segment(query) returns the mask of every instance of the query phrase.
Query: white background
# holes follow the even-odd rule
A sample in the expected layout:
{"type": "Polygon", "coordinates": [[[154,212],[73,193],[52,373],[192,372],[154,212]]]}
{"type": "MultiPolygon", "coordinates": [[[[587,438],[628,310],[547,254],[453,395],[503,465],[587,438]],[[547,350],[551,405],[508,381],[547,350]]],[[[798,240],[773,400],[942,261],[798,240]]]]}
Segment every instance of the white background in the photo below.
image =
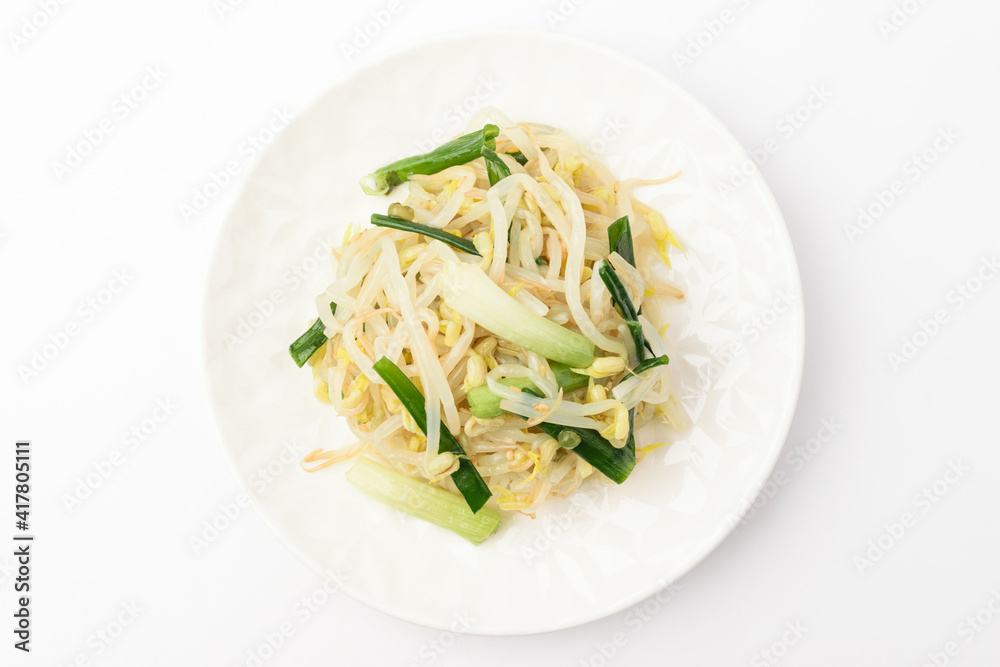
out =
{"type": "MultiPolygon", "coordinates": [[[[3,3],[0,52],[0,283],[4,300],[0,406],[4,489],[11,489],[14,438],[34,441],[32,655],[12,649],[13,560],[7,547],[0,549],[0,664],[239,665],[286,621],[293,631],[265,665],[662,665],[993,665],[1000,654],[1000,485],[996,372],[999,281],[989,267],[1000,247],[996,208],[1000,5],[983,0],[811,3],[771,0],[701,3],[400,1],[352,3],[295,2],[59,3],[18,0],[3,3]],[[201,288],[213,239],[235,185],[227,184],[194,216],[183,214],[227,161],[248,159],[247,142],[280,113],[294,114],[344,69],[411,39],[466,27],[536,26],[589,38],[632,55],[679,82],[718,115],[751,151],[773,137],[778,148],[761,167],[788,222],[800,264],[806,304],[807,355],[799,408],[771,486],[745,523],[693,572],[678,582],[673,596],[568,631],[523,638],[456,637],[394,620],[335,593],[305,619],[295,608],[319,583],[245,507],[212,432],[198,358],[201,288]],[[69,174],[57,166],[107,118],[111,129],[69,174]],[[65,499],[98,468],[111,474],[71,508],[65,499]],[[859,210],[891,199],[866,229],[856,228],[859,210]],[[379,12],[391,18],[364,43],[356,34],[379,12]],[[159,401],[175,406],[161,423],[149,421],[159,401]],[[196,549],[212,520],[227,527],[196,549]],[[118,618],[129,623],[109,644],[96,633],[119,631],[118,618]],[[149,432],[137,444],[123,435],[143,426],[149,432]],[[925,152],[936,160],[922,171],[913,160],[925,152]],[[799,111],[793,133],[784,118],[799,111]]],[[[0,496],[0,539],[13,533],[12,492],[0,496]]]]}

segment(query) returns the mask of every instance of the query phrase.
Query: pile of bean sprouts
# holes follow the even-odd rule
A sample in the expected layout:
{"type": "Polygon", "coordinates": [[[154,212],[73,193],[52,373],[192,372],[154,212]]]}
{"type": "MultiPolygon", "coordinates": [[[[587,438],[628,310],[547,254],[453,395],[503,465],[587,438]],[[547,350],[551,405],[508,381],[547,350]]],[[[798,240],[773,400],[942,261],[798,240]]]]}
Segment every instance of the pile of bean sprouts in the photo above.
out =
{"type": "MultiPolygon", "coordinates": [[[[461,253],[443,243],[413,233],[380,227],[348,228],[343,244],[333,251],[335,279],[315,301],[329,339],[309,360],[313,370],[315,395],[345,417],[357,442],[309,453],[302,465],[311,472],[364,452],[400,472],[455,491],[449,475],[459,465],[454,453],[438,453],[441,424],[455,436],[490,488],[497,508],[531,514],[548,498],[570,495],[586,478],[604,476],[563,444],[533,426],[544,421],[596,430],[620,448],[629,434],[628,410],[635,408],[635,429],[654,419],[664,419],[679,432],[686,426],[673,396],[668,367],[657,368],[640,378],[627,372],[636,350],[604,284],[593,271],[596,261],[609,257],[607,227],[619,217],[628,214],[635,239],[636,267],[612,252],[609,261],[622,278],[637,308],[648,298],[682,299],[682,291],[653,271],[655,263],[669,263],[669,245],[680,247],[661,215],[632,196],[636,187],[667,182],[680,174],[656,181],[616,180],[609,170],[567,133],[542,124],[502,122],[496,150],[512,173],[491,188],[482,158],[429,175],[415,175],[397,189],[416,221],[472,240],[482,257],[461,253]],[[474,263],[495,283],[534,313],[585,336],[604,354],[583,372],[591,377],[588,387],[563,395],[545,358],[492,335],[449,306],[444,268],[457,262],[474,263]],[[372,367],[383,355],[400,367],[426,397],[428,432],[424,434],[372,367]],[[504,416],[481,420],[472,415],[465,400],[468,390],[485,384],[502,399],[504,416]],[[545,394],[542,399],[498,382],[508,377],[527,377],[545,394]],[[528,160],[522,165],[510,155],[517,150],[528,160]]],[[[654,355],[665,354],[661,334],[666,324],[638,317],[654,355]]],[[[641,459],[662,442],[636,451],[641,459]]]]}

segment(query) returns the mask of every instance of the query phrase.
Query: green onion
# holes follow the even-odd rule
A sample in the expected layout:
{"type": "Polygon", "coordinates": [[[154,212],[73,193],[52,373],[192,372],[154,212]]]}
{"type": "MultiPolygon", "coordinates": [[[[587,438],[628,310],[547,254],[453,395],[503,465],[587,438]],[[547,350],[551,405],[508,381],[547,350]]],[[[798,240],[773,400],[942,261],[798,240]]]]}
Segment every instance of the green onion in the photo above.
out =
{"type": "Polygon", "coordinates": [[[639,375],[648,370],[655,367],[668,364],[669,360],[667,355],[664,355],[647,359],[639,363],[637,366],[630,371],[636,375],[639,375]]]}
{"type": "MultiPolygon", "coordinates": [[[[450,452],[459,457],[459,468],[451,474],[451,478],[465,499],[473,513],[478,512],[492,495],[488,487],[462,447],[443,423],[440,430],[439,453],[450,452]]],[[[424,397],[409,378],[388,358],[383,357],[373,364],[374,369],[396,395],[405,409],[410,413],[418,427],[426,434],[427,426],[424,397]]]]}
{"type": "Polygon", "coordinates": [[[628,216],[626,215],[611,224],[608,229],[609,245],[611,252],[616,252],[631,265],[635,267],[634,246],[628,216]]]}
{"type": "MultiPolygon", "coordinates": [[[[491,391],[486,384],[470,389],[466,396],[471,413],[479,419],[492,419],[500,416],[505,412],[499,407],[502,399],[491,391]]],[[[503,378],[498,381],[505,386],[513,386],[523,391],[536,386],[527,378],[503,378]]]]}
{"type": "Polygon", "coordinates": [[[626,321],[626,325],[629,330],[634,342],[638,345],[640,340],[642,341],[644,348],[637,347],[637,356],[641,361],[645,356],[645,351],[647,350],[651,353],[653,353],[652,347],[643,335],[642,326],[638,321],[632,320],[626,321]]]}
{"type": "Polygon", "coordinates": [[[638,315],[630,297],[625,287],[617,273],[611,265],[607,262],[602,261],[598,271],[599,275],[607,288],[615,304],[618,311],[626,321],[637,321],[638,315]]]}
{"type": "MultiPolygon", "coordinates": [[[[626,215],[614,222],[608,229],[609,246],[611,252],[616,252],[626,261],[635,267],[634,246],[628,216],[626,215]]],[[[635,341],[643,340],[644,346],[652,354],[652,348],[642,335],[641,326],[636,320],[629,320],[627,324],[635,341]]],[[[637,351],[640,360],[645,356],[640,347],[637,351]]],[[[641,309],[633,309],[637,314],[641,313],[641,309]]]]}
{"type": "Polygon", "coordinates": [[[543,266],[548,266],[548,261],[544,258],[539,256],[535,258],[535,261],[536,265],[543,266]]]}
{"type": "Polygon", "coordinates": [[[396,509],[454,532],[474,544],[480,544],[498,529],[501,519],[499,513],[491,509],[486,509],[474,514],[460,496],[417,479],[412,478],[385,467],[366,457],[359,457],[346,474],[347,481],[364,493],[396,509]]]}
{"type": "Polygon", "coordinates": [[[626,321],[627,326],[632,336],[636,349],[636,353],[640,361],[644,358],[647,345],[643,334],[641,325],[637,320],[638,315],[629,295],[615,270],[609,263],[602,261],[598,271],[601,278],[607,288],[618,311],[626,321]]]}
{"type": "MultiPolygon", "coordinates": [[[[627,214],[613,223],[608,228],[609,247],[612,252],[616,252],[631,265],[635,267],[634,242],[627,214]]],[[[643,366],[645,354],[647,350],[652,354],[653,350],[643,334],[642,325],[635,319],[630,319],[625,323],[631,334],[636,347],[636,354],[640,363],[633,372],[643,366]]],[[[634,419],[635,409],[631,408],[628,413],[629,425],[629,432],[626,442],[625,451],[629,453],[633,461],[635,456],[634,419]]],[[[620,285],[617,274],[612,270],[612,282],[616,281],[620,285]]],[[[631,302],[626,292],[623,297],[630,307],[631,302]]],[[[651,364],[642,370],[648,369],[660,364],[651,364]]],[[[606,286],[609,281],[605,280],[606,286]]],[[[626,310],[623,305],[622,311],[626,310]]]]}
{"type": "MultiPolygon", "coordinates": [[[[308,360],[328,339],[325,333],[325,326],[321,319],[317,319],[308,330],[304,333],[289,346],[290,355],[300,369],[308,360]]],[[[331,302],[330,306],[333,313],[336,313],[336,304],[331,302]]]]}
{"type": "Polygon", "coordinates": [[[620,449],[616,448],[607,440],[600,435],[597,431],[543,422],[537,425],[539,429],[558,441],[567,431],[576,435],[580,438],[580,442],[572,449],[573,453],[577,454],[614,482],[620,484],[628,478],[635,465],[634,440],[630,449],[628,444],[620,449]]]}
{"type": "Polygon", "coordinates": [[[378,214],[372,214],[371,221],[373,225],[401,230],[418,234],[441,241],[457,249],[470,254],[481,256],[472,241],[452,234],[443,230],[419,223],[408,221],[402,218],[378,214]]]}
{"type": "MultiPolygon", "coordinates": [[[[505,412],[499,407],[502,399],[491,391],[487,385],[483,385],[471,389],[467,394],[467,399],[471,413],[479,419],[492,419],[500,416],[505,412]]],[[[576,373],[567,366],[553,362],[550,366],[557,383],[563,390],[564,394],[586,387],[590,380],[589,376],[576,373]]],[[[500,380],[501,385],[514,386],[523,391],[538,392],[537,387],[527,378],[505,378],[500,380]]]]}
{"type": "Polygon", "coordinates": [[[515,150],[506,154],[510,155],[522,166],[526,164],[528,160],[527,158],[521,151],[515,150]]]}
{"type": "Polygon", "coordinates": [[[499,127],[488,123],[483,129],[464,135],[444,144],[431,152],[399,160],[379,169],[362,179],[361,186],[366,194],[385,194],[414,174],[430,175],[450,167],[467,163],[479,157],[484,146],[495,150],[495,139],[499,133],[499,127]]]}
{"type": "Polygon", "coordinates": [[[497,336],[549,359],[565,364],[573,368],[586,368],[594,361],[594,345],[589,339],[530,311],[490,279],[477,264],[448,263],[443,274],[445,279],[442,285],[444,298],[448,306],[497,336]]]}
{"type": "Polygon", "coordinates": [[[489,182],[491,187],[497,184],[498,182],[511,175],[510,169],[498,155],[486,145],[481,150],[481,154],[485,160],[489,182]]]}

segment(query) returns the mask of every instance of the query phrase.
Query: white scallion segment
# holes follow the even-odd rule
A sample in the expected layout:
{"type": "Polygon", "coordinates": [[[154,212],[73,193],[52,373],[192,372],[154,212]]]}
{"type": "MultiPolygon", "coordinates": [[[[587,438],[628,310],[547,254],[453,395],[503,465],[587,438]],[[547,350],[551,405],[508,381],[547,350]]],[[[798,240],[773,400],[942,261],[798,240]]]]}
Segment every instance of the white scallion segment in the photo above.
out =
{"type": "Polygon", "coordinates": [[[369,458],[361,456],[346,474],[348,482],[367,495],[393,508],[451,531],[474,544],[480,544],[497,530],[500,524],[500,516],[496,511],[485,507],[473,515],[464,499],[459,495],[402,474],[381,465],[369,458]]]}
{"type": "Polygon", "coordinates": [[[445,266],[442,291],[449,306],[493,334],[550,359],[575,367],[588,367],[594,358],[594,346],[587,338],[535,314],[508,294],[496,284],[475,264],[449,264],[445,266]]]}

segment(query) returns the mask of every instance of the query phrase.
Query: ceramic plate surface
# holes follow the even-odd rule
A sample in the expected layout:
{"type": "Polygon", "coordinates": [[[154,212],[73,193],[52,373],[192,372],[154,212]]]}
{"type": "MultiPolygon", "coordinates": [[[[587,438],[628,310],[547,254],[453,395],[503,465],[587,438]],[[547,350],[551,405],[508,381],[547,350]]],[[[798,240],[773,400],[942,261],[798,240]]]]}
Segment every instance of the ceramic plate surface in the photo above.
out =
{"type": "MultiPolygon", "coordinates": [[[[204,347],[210,399],[226,456],[260,513],[282,540],[315,571],[342,577],[344,593],[388,614],[430,627],[448,629],[460,613],[472,619],[469,633],[494,635],[535,633],[569,627],[605,616],[642,600],[689,571],[731,531],[766,479],[782,447],[794,411],[801,373],[804,341],[801,290],[794,255],[781,214],[758,172],[730,192],[719,188],[748,157],[733,135],[696,100],[652,69],[609,49],[556,34],[525,31],[487,31],[447,35],[404,47],[351,70],[297,117],[246,177],[221,230],[206,289],[204,347]],[[363,195],[358,178],[384,163],[428,149],[462,132],[473,112],[491,104],[516,121],[540,122],[566,129],[597,153],[618,177],[654,178],[683,170],[675,183],[642,189],[639,196],[663,213],[687,249],[684,257],[676,253],[671,277],[686,291],[687,300],[665,310],[671,322],[665,338],[675,390],[692,426],[641,463],[623,486],[592,484],[573,497],[546,505],[535,518],[507,516],[499,533],[477,548],[453,534],[380,505],[345,483],[345,463],[311,475],[285,462],[315,448],[339,446],[353,440],[345,423],[312,396],[312,374],[293,365],[286,348],[315,318],[314,298],[331,279],[327,248],[340,242],[347,224],[384,211],[385,201],[363,195]],[[268,483],[258,472],[269,465],[282,472],[268,483]]],[[[665,437],[653,427],[640,432],[640,446],[665,437]]]]}

